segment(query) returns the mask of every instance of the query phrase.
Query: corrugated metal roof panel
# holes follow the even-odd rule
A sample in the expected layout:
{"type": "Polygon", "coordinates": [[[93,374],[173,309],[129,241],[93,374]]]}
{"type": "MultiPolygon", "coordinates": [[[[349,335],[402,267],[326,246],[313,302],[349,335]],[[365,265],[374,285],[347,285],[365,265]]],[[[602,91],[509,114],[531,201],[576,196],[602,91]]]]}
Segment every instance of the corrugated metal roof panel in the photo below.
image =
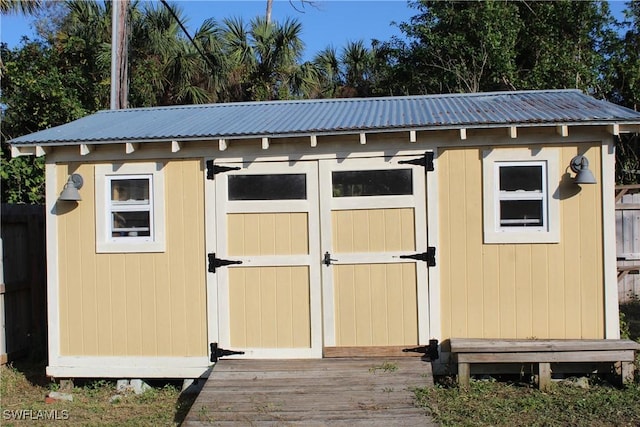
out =
{"type": "Polygon", "coordinates": [[[23,136],[9,141],[14,145],[49,145],[110,142],[114,141],[193,140],[211,138],[237,138],[364,131],[368,132],[412,128],[417,129],[469,127],[493,127],[509,125],[623,123],[640,123],[640,113],[605,101],[597,100],[576,90],[549,90],[545,91],[531,91],[374,98],[326,99],[176,106],[102,111],[64,125],[23,136]]]}

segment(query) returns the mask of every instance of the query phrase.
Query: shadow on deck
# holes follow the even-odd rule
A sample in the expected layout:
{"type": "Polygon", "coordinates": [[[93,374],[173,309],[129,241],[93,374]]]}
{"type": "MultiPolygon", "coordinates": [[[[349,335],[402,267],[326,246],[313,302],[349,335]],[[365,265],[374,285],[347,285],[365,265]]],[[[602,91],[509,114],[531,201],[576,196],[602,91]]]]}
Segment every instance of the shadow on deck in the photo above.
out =
{"type": "Polygon", "coordinates": [[[182,426],[269,425],[277,426],[294,425],[317,426],[330,425],[403,426],[424,426],[435,425],[422,408],[415,407],[413,389],[433,385],[431,364],[416,357],[398,359],[369,358],[365,359],[271,360],[221,360],[214,368],[186,418],[182,426]]]}

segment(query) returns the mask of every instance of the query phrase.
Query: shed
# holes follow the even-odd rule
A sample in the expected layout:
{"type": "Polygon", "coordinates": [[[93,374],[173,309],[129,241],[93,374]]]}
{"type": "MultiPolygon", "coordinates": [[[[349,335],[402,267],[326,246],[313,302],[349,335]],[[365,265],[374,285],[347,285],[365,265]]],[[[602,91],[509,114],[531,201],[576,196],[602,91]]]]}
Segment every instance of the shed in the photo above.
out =
{"type": "Polygon", "coordinates": [[[46,155],[49,362],[46,373],[53,377],[196,378],[204,374],[215,357],[211,349],[241,351],[244,358],[307,358],[399,355],[437,339],[446,357],[449,338],[539,339],[619,339],[614,192],[614,141],[621,132],[640,132],[640,113],[570,90],[548,90],[354,99],[333,99],[194,105],[102,111],[67,124],[11,140],[13,155],[46,155]]]}

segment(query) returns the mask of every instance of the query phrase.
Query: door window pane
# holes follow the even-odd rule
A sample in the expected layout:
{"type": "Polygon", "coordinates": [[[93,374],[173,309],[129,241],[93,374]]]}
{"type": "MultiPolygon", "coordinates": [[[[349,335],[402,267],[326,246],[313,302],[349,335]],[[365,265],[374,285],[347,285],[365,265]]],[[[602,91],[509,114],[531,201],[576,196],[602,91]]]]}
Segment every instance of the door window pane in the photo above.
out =
{"type": "Polygon", "coordinates": [[[377,170],[355,171],[336,171],[332,173],[332,181],[333,197],[383,196],[390,195],[411,195],[413,191],[412,180],[412,169],[397,169],[395,170],[377,170]]]}
{"type": "Polygon", "coordinates": [[[307,198],[306,189],[306,174],[266,174],[264,175],[232,175],[228,177],[228,192],[229,200],[303,200],[307,198]]]}

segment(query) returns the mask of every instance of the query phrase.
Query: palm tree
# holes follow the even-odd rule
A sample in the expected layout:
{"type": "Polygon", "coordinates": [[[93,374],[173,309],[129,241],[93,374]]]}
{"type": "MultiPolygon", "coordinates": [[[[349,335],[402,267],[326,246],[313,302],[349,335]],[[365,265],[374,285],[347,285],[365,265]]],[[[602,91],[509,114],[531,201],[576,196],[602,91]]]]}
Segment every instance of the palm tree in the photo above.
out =
{"type": "Polygon", "coordinates": [[[334,47],[327,48],[316,55],[313,61],[319,73],[323,96],[330,97],[336,97],[371,96],[371,80],[373,75],[375,52],[365,47],[364,41],[349,42],[343,49],[339,58],[334,47]]]}
{"type": "Polygon", "coordinates": [[[259,17],[246,26],[241,19],[226,20],[223,39],[225,44],[223,49],[230,61],[229,74],[229,95],[234,95],[231,100],[265,100],[284,99],[305,96],[318,85],[313,82],[317,71],[309,64],[302,66],[299,62],[304,46],[300,38],[301,24],[295,20],[286,20],[283,24],[271,23],[259,17]]]}
{"type": "Polygon", "coordinates": [[[11,14],[21,14],[25,15],[32,14],[42,7],[44,2],[43,0],[0,0],[0,13],[4,15],[11,14]]]}

